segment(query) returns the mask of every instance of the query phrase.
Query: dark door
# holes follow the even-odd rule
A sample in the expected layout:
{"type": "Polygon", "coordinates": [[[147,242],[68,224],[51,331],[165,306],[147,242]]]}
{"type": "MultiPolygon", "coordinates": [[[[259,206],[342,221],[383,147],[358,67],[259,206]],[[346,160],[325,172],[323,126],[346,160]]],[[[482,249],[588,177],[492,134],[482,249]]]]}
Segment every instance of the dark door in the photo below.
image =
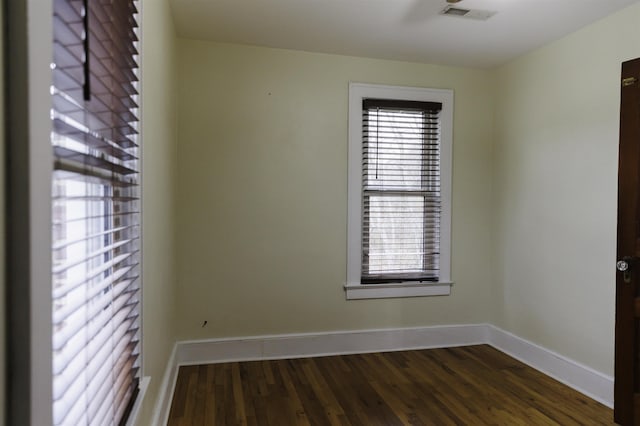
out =
{"type": "Polygon", "coordinates": [[[622,64],[621,112],[619,152],[617,254],[616,305],[616,324],[614,417],[616,422],[622,425],[640,425],[640,290],[640,58],[622,64]]]}

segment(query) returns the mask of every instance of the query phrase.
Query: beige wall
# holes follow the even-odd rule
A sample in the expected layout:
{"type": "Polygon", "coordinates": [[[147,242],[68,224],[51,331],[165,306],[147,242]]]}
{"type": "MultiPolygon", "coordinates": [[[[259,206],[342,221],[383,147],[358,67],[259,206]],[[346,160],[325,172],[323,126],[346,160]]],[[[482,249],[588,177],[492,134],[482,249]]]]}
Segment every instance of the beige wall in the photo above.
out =
{"type": "Polygon", "coordinates": [[[493,121],[493,80],[488,72],[456,68],[184,40],[179,40],[179,114],[178,197],[179,313],[176,319],[180,339],[486,322],[491,316],[490,226],[491,152],[493,121]],[[346,277],[347,158],[347,110],[349,81],[455,89],[453,205],[453,255],[452,276],[456,283],[449,297],[347,301],[342,288],[346,277]]]}
{"type": "Polygon", "coordinates": [[[175,36],[168,1],[144,0],[142,6],[143,11],[142,34],[142,130],[143,160],[142,165],[143,219],[143,376],[151,376],[151,382],[142,408],[140,425],[150,425],[152,412],[172,347],[176,339],[174,314],[175,304],[174,230],[175,221],[174,212],[176,157],[176,129],[174,76],[175,62],[175,36]]]}
{"type": "Polygon", "coordinates": [[[640,56],[640,4],[636,4],[612,16],[521,58],[497,70],[497,101],[494,188],[495,278],[504,296],[495,306],[504,313],[497,323],[507,330],[607,374],[613,374],[617,175],[617,156],[619,121],[620,65],[622,61],[640,56]]]}

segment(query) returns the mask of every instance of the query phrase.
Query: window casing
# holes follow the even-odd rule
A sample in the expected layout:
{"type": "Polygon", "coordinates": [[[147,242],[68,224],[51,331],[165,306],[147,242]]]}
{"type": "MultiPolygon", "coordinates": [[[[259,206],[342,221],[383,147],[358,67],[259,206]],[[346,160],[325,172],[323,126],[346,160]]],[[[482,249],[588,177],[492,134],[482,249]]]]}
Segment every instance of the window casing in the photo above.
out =
{"type": "Polygon", "coordinates": [[[449,90],[358,84],[353,82],[350,86],[349,129],[348,272],[345,288],[348,299],[445,295],[450,293],[451,167],[453,92],[449,90]]]}

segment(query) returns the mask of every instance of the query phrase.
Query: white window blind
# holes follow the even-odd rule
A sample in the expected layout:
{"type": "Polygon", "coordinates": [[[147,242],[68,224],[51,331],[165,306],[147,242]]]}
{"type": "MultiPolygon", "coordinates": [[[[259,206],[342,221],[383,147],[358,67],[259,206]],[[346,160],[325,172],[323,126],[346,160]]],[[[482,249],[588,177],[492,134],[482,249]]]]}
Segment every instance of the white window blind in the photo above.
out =
{"type": "Polygon", "coordinates": [[[441,195],[440,190],[440,120],[441,102],[401,101],[383,99],[362,99],[362,247],[361,284],[388,283],[410,281],[439,281],[441,195]]]}
{"type": "Polygon", "coordinates": [[[115,425],[125,421],[137,391],[139,378],[140,248],[139,228],[140,212],[139,187],[137,76],[137,13],[136,0],[54,0],[53,76],[51,120],[53,125],[52,142],[55,162],[52,183],[53,249],[52,291],[53,305],[53,417],[55,425],[115,425]]]}

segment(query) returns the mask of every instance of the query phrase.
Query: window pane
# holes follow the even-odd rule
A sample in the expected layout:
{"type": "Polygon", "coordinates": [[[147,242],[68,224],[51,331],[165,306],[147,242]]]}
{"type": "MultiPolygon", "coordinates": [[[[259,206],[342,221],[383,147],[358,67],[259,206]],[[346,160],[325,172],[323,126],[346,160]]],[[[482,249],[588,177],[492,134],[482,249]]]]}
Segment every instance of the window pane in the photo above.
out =
{"type": "Polygon", "coordinates": [[[438,111],[392,108],[373,106],[363,112],[363,191],[362,282],[387,282],[407,280],[438,280],[440,207],[439,126],[438,111]]]}
{"type": "Polygon", "coordinates": [[[423,150],[422,131],[424,120],[424,113],[420,111],[390,111],[377,109],[368,111],[368,118],[365,132],[368,138],[364,151],[364,160],[367,165],[365,187],[369,189],[422,189],[423,150]]]}
{"type": "Polygon", "coordinates": [[[365,237],[368,237],[368,274],[378,274],[398,272],[421,272],[424,267],[424,208],[423,197],[417,196],[384,196],[378,195],[369,197],[369,203],[368,236],[365,232],[365,237]]]}

